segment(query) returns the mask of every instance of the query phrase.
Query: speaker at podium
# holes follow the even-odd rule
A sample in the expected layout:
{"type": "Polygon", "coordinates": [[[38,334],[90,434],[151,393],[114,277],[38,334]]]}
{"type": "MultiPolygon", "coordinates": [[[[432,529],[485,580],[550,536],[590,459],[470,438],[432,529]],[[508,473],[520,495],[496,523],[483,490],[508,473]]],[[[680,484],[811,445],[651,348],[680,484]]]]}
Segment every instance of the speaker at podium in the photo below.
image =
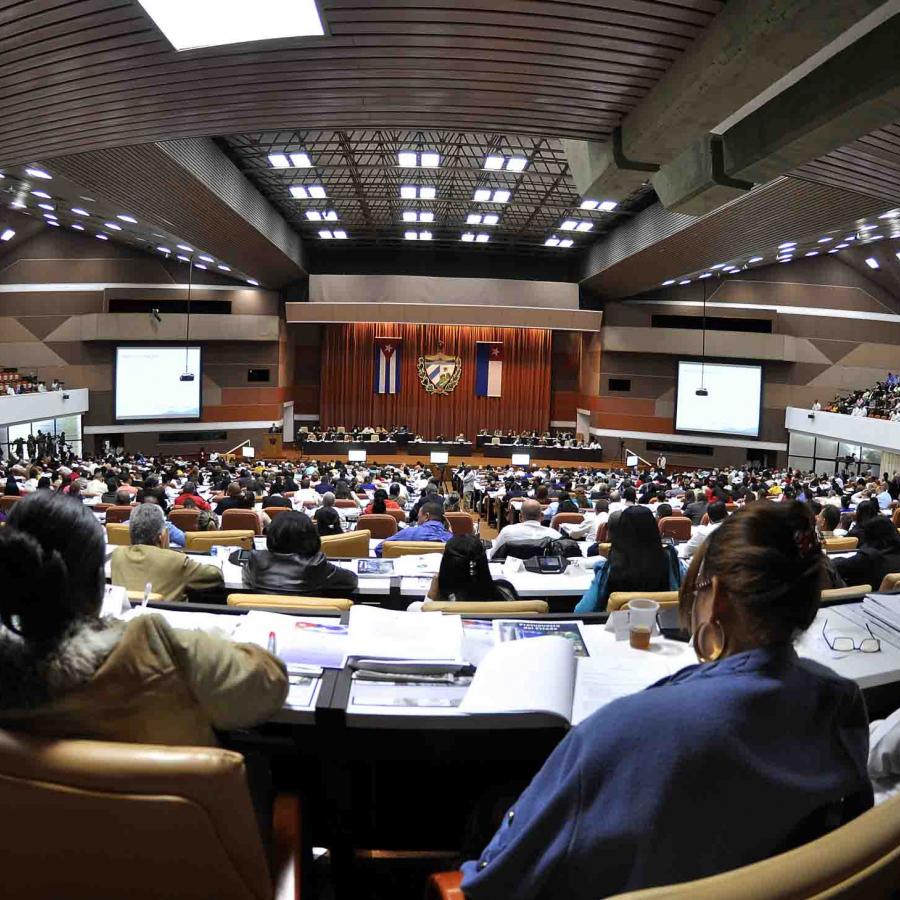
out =
{"type": "Polygon", "coordinates": [[[268,458],[281,458],[283,455],[283,439],[281,434],[271,433],[267,433],[264,437],[264,451],[263,455],[268,458]]]}

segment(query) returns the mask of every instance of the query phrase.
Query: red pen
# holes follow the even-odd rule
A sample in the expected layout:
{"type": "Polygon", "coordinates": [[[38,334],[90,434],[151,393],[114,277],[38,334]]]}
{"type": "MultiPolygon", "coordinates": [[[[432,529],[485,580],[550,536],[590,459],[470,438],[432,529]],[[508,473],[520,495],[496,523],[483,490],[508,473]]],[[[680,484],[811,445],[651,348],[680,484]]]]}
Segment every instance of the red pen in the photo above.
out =
{"type": "Polygon", "coordinates": [[[276,652],[276,635],[274,631],[270,631],[269,635],[268,640],[267,648],[270,653],[275,654],[276,652]]]}

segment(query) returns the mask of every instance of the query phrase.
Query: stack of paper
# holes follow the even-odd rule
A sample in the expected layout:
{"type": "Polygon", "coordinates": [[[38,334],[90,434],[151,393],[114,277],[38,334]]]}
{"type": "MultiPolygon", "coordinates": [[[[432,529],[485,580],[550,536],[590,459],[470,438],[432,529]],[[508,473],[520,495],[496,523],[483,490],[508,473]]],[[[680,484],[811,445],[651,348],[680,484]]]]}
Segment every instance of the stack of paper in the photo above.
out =
{"type": "Polygon", "coordinates": [[[884,625],[900,632],[900,594],[876,593],[867,594],[862,603],[863,610],[884,625]]]}
{"type": "Polygon", "coordinates": [[[337,618],[293,616],[256,610],[250,610],[241,620],[233,635],[234,640],[256,644],[267,649],[272,649],[293,671],[343,667],[346,654],[348,629],[337,618]]]}
{"type": "Polygon", "coordinates": [[[459,616],[444,616],[439,612],[409,614],[372,607],[356,605],[350,609],[347,656],[351,658],[431,662],[462,663],[462,626],[459,616]]]}

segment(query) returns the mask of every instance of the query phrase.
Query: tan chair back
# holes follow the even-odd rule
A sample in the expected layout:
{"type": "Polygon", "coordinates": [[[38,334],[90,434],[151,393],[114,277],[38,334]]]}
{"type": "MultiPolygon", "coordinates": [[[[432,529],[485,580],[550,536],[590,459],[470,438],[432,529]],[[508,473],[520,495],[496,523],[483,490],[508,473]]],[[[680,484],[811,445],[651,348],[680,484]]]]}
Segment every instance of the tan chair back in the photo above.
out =
{"type": "Polygon", "coordinates": [[[185,551],[202,552],[207,552],[214,546],[232,546],[252,550],[254,545],[253,541],[254,533],[248,529],[246,530],[233,530],[189,532],[185,533],[185,551]]]}
{"type": "Polygon", "coordinates": [[[107,543],[111,545],[120,546],[130,546],[131,542],[129,525],[126,523],[107,523],[105,527],[107,532],[107,543]]]}
{"type": "MultiPolygon", "coordinates": [[[[127,591],[127,598],[132,603],[142,603],[144,599],[144,595],[143,591],[127,591]]],[[[160,602],[163,600],[163,595],[151,591],[147,601],[160,602]]]]}
{"type": "Polygon", "coordinates": [[[389,537],[397,533],[398,529],[398,524],[396,519],[392,515],[384,514],[362,514],[357,521],[357,530],[363,530],[368,529],[371,533],[373,538],[377,539],[389,537]]]}
{"type": "Polygon", "coordinates": [[[608,559],[611,548],[611,542],[603,542],[598,544],[598,555],[608,559]]]}
{"type": "Polygon", "coordinates": [[[661,536],[666,537],[670,537],[676,540],[688,540],[691,536],[691,520],[684,516],[670,516],[660,519],[658,525],[661,536]]]}
{"type": "Polygon", "coordinates": [[[886,900],[895,896],[900,879],[900,797],[895,796],[821,838],[757,863],[703,879],[667,886],[616,894],[608,900],[748,900],[886,900]]]}
{"type": "Polygon", "coordinates": [[[473,520],[470,514],[466,512],[446,512],[445,517],[453,535],[462,536],[474,534],[475,529],[473,520]]]}
{"type": "Polygon", "coordinates": [[[221,521],[221,528],[223,531],[234,530],[252,530],[253,534],[261,534],[260,520],[255,511],[247,509],[228,509],[222,514],[221,521]]]}
{"type": "Polygon", "coordinates": [[[11,508],[14,504],[22,499],[22,495],[4,495],[0,497],[0,511],[8,513],[11,508]]]}
{"type": "Polygon", "coordinates": [[[273,521],[278,516],[292,510],[288,507],[277,506],[279,507],[264,507],[262,511],[273,521]]]}
{"type": "Polygon", "coordinates": [[[422,606],[422,611],[438,611],[448,614],[471,614],[476,613],[506,615],[528,615],[543,614],[549,612],[549,606],[546,601],[538,600],[498,601],[463,601],[455,602],[426,600],[422,606]]]}
{"type": "Polygon", "coordinates": [[[330,610],[346,611],[350,609],[353,604],[352,600],[337,598],[305,597],[288,595],[268,594],[230,594],[227,598],[227,605],[242,608],[263,608],[278,607],[305,610],[303,611],[330,610]]]}
{"type": "Polygon", "coordinates": [[[553,518],[550,526],[552,529],[559,530],[559,525],[564,524],[581,524],[584,520],[584,515],[580,513],[565,512],[561,513],[557,513],[553,518]]]}
{"type": "Polygon", "coordinates": [[[183,532],[196,531],[200,513],[200,509],[191,509],[175,508],[170,511],[168,517],[170,522],[177,528],[183,532]]]}
{"type": "Polygon", "coordinates": [[[128,520],[134,507],[130,506],[110,506],[106,512],[106,524],[124,523],[128,520]]]}
{"type": "Polygon", "coordinates": [[[321,548],[326,557],[330,559],[341,558],[369,558],[369,544],[372,534],[367,530],[363,530],[334,535],[329,535],[321,537],[321,548]]]}
{"type": "Polygon", "coordinates": [[[900,589],[900,573],[889,573],[885,575],[879,588],[879,592],[894,592],[900,589]]]}
{"type": "Polygon", "coordinates": [[[0,730],[0,806],[16,811],[15,826],[3,830],[3,896],[42,900],[148,900],[214,897],[218,900],[270,900],[273,888],[248,791],[242,755],[228,750],[27,737],[0,730]],[[53,847],[53,863],[48,865],[47,848],[53,847]]]}
{"type": "Polygon", "coordinates": [[[388,559],[395,558],[406,555],[419,555],[425,553],[444,553],[444,542],[436,541],[391,541],[385,543],[382,548],[383,558],[388,559]]]}
{"type": "Polygon", "coordinates": [[[670,605],[678,602],[679,591],[654,592],[640,591],[617,591],[610,594],[607,605],[607,610],[611,612],[624,608],[629,601],[635,599],[649,599],[657,601],[662,606],[663,604],[670,605]]]}
{"type": "Polygon", "coordinates": [[[821,603],[831,603],[862,598],[867,594],[872,592],[872,585],[864,584],[866,585],[848,586],[841,588],[827,589],[821,590],[821,603]]]}
{"type": "Polygon", "coordinates": [[[837,551],[844,551],[855,550],[858,545],[858,537],[837,537],[835,538],[826,538],[823,542],[824,549],[828,552],[837,551]]]}

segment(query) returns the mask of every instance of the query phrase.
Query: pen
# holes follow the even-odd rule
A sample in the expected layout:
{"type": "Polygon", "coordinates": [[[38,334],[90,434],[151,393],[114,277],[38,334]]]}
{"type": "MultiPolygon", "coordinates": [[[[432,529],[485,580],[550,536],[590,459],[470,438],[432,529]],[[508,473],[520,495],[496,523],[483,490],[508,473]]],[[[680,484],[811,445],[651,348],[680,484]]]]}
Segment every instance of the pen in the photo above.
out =
{"type": "Polygon", "coordinates": [[[145,583],[144,594],[142,603],[142,607],[146,607],[148,604],[150,596],[152,592],[152,584],[149,582],[145,583]]]}
{"type": "Polygon", "coordinates": [[[275,654],[276,652],[276,635],[274,631],[269,632],[267,648],[270,653],[275,654]]]}

